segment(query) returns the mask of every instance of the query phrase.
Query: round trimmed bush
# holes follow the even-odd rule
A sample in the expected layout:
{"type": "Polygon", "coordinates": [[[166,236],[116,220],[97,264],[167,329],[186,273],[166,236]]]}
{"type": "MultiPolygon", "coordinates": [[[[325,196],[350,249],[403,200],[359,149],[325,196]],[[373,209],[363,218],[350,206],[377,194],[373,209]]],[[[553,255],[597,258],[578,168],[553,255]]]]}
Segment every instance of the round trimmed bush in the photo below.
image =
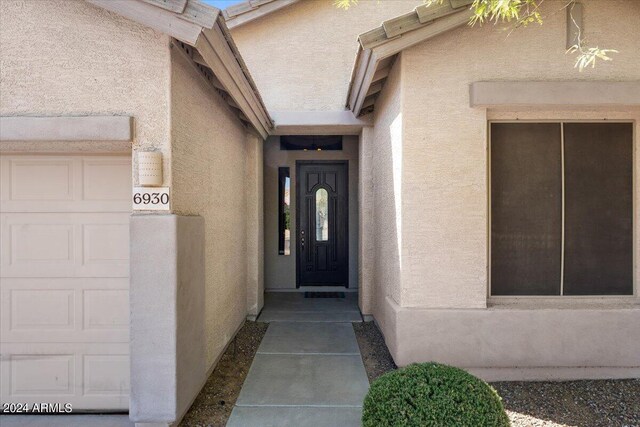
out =
{"type": "Polygon", "coordinates": [[[362,422],[364,427],[417,427],[438,426],[472,427],[487,426],[495,427],[510,426],[509,421],[497,392],[485,382],[461,369],[437,363],[412,364],[414,365],[385,374],[373,382],[364,401],[362,422]]]}

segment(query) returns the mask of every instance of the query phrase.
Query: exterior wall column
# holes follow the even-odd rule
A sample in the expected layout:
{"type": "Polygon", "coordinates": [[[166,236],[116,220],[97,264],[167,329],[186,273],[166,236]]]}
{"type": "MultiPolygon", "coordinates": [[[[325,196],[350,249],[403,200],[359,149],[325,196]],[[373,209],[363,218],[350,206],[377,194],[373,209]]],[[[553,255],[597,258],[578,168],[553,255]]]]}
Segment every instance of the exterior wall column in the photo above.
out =
{"type": "Polygon", "coordinates": [[[130,419],[138,426],[170,426],[178,423],[187,410],[207,379],[205,321],[204,219],[198,216],[166,215],[132,215],[130,227],[131,262],[130,293],[131,323],[130,365],[131,375],[130,419]]]}
{"type": "Polygon", "coordinates": [[[247,134],[247,143],[246,171],[247,253],[247,317],[251,320],[255,320],[260,312],[264,304],[264,209],[263,205],[264,197],[263,174],[263,140],[256,135],[247,134]]]}
{"type": "Polygon", "coordinates": [[[359,229],[359,263],[358,267],[359,277],[359,307],[366,320],[371,320],[373,316],[373,309],[375,298],[374,262],[375,252],[375,240],[373,210],[374,206],[372,150],[373,145],[374,127],[364,127],[360,136],[359,147],[359,229]]]}

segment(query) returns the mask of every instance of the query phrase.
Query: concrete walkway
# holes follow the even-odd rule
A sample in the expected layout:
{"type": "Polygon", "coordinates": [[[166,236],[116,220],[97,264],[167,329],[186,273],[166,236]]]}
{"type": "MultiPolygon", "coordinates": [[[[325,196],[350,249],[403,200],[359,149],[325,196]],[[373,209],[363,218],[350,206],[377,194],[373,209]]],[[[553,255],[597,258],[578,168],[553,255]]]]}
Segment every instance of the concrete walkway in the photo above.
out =
{"type": "Polygon", "coordinates": [[[258,320],[271,323],[258,350],[228,423],[227,427],[283,427],[287,426],[308,427],[360,426],[362,403],[369,385],[351,322],[362,321],[357,305],[357,294],[349,294],[343,299],[305,299],[302,293],[266,293],[265,298],[265,307],[258,320]]]}

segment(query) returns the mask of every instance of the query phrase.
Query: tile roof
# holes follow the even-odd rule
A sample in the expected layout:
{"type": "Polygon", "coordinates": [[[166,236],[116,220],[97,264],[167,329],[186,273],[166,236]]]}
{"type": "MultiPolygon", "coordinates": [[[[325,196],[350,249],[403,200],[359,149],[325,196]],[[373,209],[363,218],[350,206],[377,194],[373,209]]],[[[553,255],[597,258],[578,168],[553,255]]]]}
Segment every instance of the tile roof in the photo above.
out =
{"type": "Polygon", "coordinates": [[[358,37],[359,45],[352,73],[346,105],[357,117],[372,111],[376,100],[383,87],[390,69],[397,54],[405,49],[442,33],[466,24],[472,16],[472,12],[469,7],[474,0],[444,0],[442,4],[420,5],[410,12],[384,21],[380,26],[362,34],[358,37]]]}
{"type": "Polygon", "coordinates": [[[222,13],[226,21],[228,28],[232,29],[267,15],[295,3],[300,0],[249,0],[233,5],[223,10],[222,13]]]}

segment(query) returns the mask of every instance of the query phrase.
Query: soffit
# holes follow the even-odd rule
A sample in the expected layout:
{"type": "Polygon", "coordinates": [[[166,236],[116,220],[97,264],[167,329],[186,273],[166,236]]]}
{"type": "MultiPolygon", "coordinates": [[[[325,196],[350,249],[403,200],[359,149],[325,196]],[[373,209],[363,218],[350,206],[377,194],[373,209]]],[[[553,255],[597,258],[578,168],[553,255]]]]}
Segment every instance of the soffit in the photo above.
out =
{"type": "Polygon", "coordinates": [[[469,7],[474,0],[444,0],[442,4],[424,5],[416,7],[413,11],[385,21],[378,27],[358,36],[359,46],[351,77],[346,105],[357,117],[374,111],[376,101],[383,88],[397,54],[405,49],[450,30],[457,28],[468,23],[473,14],[469,7]]]}
{"type": "Polygon", "coordinates": [[[198,0],[85,0],[86,2],[121,15],[175,38],[176,44],[192,63],[195,68],[225,101],[243,124],[254,130],[265,139],[274,125],[256,86],[228,30],[219,9],[205,4],[198,0]]]}

